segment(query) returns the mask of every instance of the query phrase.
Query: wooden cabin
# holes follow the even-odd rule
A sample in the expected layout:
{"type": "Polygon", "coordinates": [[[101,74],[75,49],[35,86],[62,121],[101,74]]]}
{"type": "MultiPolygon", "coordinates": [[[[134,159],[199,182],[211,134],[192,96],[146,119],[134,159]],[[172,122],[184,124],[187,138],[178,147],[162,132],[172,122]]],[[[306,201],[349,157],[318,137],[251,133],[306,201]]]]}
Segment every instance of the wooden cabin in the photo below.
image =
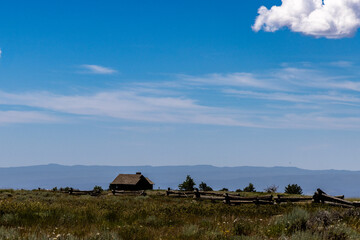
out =
{"type": "Polygon", "coordinates": [[[152,190],[153,188],[154,183],[149,179],[145,177],[140,173],[142,172],[138,172],[135,174],[119,174],[110,185],[110,190],[132,190],[130,191],[139,190],[152,190]]]}

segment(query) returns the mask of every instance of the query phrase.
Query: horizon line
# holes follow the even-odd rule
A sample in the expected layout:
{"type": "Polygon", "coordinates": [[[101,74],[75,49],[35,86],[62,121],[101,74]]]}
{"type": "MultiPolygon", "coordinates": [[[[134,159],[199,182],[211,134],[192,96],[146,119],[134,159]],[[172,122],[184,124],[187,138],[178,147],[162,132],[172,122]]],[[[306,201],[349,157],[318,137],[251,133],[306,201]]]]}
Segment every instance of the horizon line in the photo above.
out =
{"type": "Polygon", "coordinates": [[[248,165],[238,166],[219,166],[207,164],[182,165],[99,165],[93,164],[95,165],[77,164],[70,165],[55,163],[50,163],[46,164],[27,165],[15,166],[0,166],[0,169],[13,168],[39,167],[44,166],[49,166],[54,165],[66,167],[150,167],[154,168],[167,167],[195,167],[204,166],[218,168],[247,168],[245,167],[252,168],[293,168],[302,170],[313,171],[342,171],[355,172],[359,172],[360,170],[338,169],[310,169],[293,166],[252,166],[248,165]]]}

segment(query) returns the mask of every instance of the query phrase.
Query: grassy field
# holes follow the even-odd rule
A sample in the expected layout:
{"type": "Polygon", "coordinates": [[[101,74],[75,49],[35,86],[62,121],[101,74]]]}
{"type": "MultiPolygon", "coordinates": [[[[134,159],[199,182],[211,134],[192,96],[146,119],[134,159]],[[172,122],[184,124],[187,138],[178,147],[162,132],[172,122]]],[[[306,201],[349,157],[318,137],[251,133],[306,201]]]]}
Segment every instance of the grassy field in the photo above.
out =
{"type": "Polygon", "coordinates": [[[105,192],[100,197],[82,196],[72,196],[62,193],[39,191],[26,191],[0,190],[0,239],[128,239],[335,239],[360,239],[360,209],[345,209],[318,204],[289,204],[266,206],[245,205],[241,206],[230,206],[220,203],[212,203],[208,201],[196,201],[192,199],[174,198],[159,196],[157,191],[151,191],[148,196],[127,196],[112,196],[105,192]]]}

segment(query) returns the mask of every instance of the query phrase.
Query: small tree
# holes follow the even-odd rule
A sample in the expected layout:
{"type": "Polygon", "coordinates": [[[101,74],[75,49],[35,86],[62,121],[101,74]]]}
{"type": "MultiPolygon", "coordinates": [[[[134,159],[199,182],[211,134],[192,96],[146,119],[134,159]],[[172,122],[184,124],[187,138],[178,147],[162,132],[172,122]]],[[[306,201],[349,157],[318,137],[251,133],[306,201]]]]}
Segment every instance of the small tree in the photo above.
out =
{"type": "Polygon", "coordinates": [[[218,191],[229,191],[229,189],[227,188],[223,188],[218,191]]]}
{"type": "Polygon", "coordinates": [[[273,184],[274,185],[269,186],[263,190],[266,192],[269,193],[276,193],[278,189],[278,186],[277,186],[273,184]]]}
{"type": "Polygon", "coordinates": [[[194,190],[194,186],[196,185],[194,181],[190,176],[191,175],[187,175],[186,179],[183,183],[178,185],[179,190],[192,191],[194,190]]]}
{"type": "Polygon", "coordinates": [[[249,183],[249,185],[242,190],[245,192],[256,192],[254,185],[251,183],[249,183]]]}
{"type": "Polygon", "coordinates": [[[101,186],[96,186],[98,185],[94,186],[93,191],[95,192],[99,192],[99,193],[103,192],[103,190],[101,186]]]}
{"type": "Polygon", "coordinates": [[[202,181],[199,185],[199,189],[202,191],[213,191],[213,189],[205,183],[203,182],[202,181]]]}
{"type": "Polygon", "coordinates": [[[285,187],[285,193],[290,194],[297,194],[301,195],[303,193],[302,189],[299,185],[295,184],[289,184],[289,185],[285,187]]]}

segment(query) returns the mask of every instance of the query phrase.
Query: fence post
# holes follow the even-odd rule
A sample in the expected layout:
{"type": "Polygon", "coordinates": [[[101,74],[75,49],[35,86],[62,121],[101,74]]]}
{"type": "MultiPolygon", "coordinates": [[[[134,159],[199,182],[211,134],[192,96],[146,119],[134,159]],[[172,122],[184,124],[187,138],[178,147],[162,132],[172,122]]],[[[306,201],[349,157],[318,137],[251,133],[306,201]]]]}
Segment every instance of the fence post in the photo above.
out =
{"type": "Polygon", "coordinates": [[[324,198],[323,197],[321,192],[320,194],[319,197],[320,195],[320,200],[323,205],[325,202],[324,198]]]}
{"type": "Polygon", "coordinates": [[[169,196],[170,188],[170,186],[166,192],[166,196],[169,196]]]}
{"type": "Polygon", "coordinates": [[[316,191],[313,196],[314,203],[320,203],[319,195],[316,191]]]}
{"type": "Polygon", "coordinates": [[[324,199],[323,199],[322,195],[324,192],[320,189],[316,189],[318,190],[314,193],[313,198],[313,199],[315,203],[319,203],[322,202],[320,203],[325,203],[324,199]]]}
{"type": "Polygon", "coordinates": [[[195,189],[194,192],[194,198],[200,198],[200,193],[198,189],[195,189]]]}
{"type": "Polygon", "coordinates": [[[228,194],[229,193],[225,193],[224,195],[225,199],[225,203],[228,204],[230,204],[230,198],[228,194]]]}

